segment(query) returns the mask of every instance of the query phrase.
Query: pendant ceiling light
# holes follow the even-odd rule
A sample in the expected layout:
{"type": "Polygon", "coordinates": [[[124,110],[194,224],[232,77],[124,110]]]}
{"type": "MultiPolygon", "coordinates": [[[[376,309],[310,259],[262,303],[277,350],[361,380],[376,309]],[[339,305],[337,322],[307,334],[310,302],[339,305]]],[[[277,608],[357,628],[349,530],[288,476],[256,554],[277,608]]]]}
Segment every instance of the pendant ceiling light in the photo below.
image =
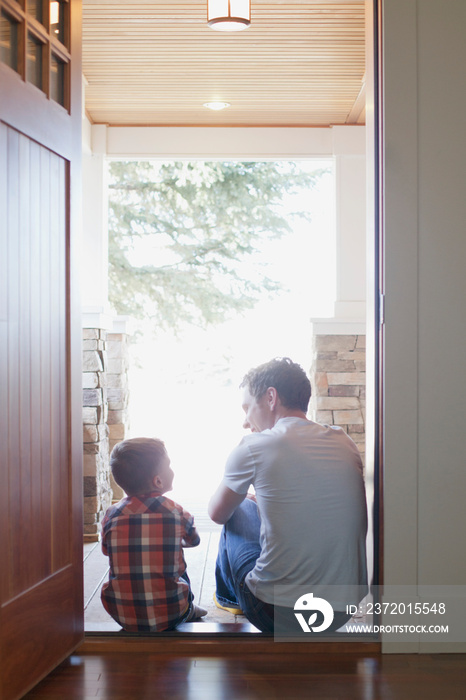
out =
{"type": "Polygon", "coordinates": [[[239,31],[247,28],[250,24],[250,0],[208,0],[208,26],[219,31],[239,31]]]}

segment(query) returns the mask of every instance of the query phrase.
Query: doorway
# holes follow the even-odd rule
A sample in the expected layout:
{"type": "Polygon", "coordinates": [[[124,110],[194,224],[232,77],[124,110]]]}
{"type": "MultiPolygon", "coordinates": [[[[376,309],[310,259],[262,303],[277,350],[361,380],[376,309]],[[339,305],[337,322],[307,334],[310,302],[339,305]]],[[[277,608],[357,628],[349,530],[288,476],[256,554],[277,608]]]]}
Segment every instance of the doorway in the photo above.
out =
{"type": "MultiPolygon", "coordinates": [[[[229,620],[213,606],[215,556],[220,529],[207,517],[207,504],[220,479],[228,453],[244,434],[237,387],[247,369],[275,356],[290,356],[309,372],[312,362],[312,336],[309,318],[332,317],[336,293],[335,176],[335,159],[309,159],[292,164],[315,179],[312,188],[306,185],[282,202],[287,220],[293,210],[301,213],[288,233],[262,240],[259,252],[242,261],[242,276],[254,275],[259,264],[265,267],[269,278],[278,285],[276,290],[260,295],[253,308],[231,315],[206,329],[190,323],[182,324],[175,335],[170,329],[154,331],[154,318],[141,320],[139,338],[132,346],[130,373],[130,426],[125,437],[150,436],[164,438],[176,475],[174,489],[170,496],[193,514],[203,541],[202,547],[186,552],[189,573],[197,587],[197,601],[209,610],[207,621],[242,622],[232,614],[229,620]],[[183,440],[179,439],[181,424],[183,440]],[[319,265],[308,263],[318,260],[319,265]]],[[[86,586],[86,629],[97,631],[114,624],[102,609],[98,599],[98,590],[107,574],[107,561],[102,559],[99,548],[88,546],[85,567],[93,586],[86,586]]],[[[159,264],[166,265],[170,251],[164,250],[149,235],[147,240],[138,240],[131,253],[133,264],[143,266],[154,252],[159,264]]],[[[354,436],[361,447],[364,441],[364,425],[350,426],[359,431],[354,436]]],[[[352,385],[350,395],[342,402],[358,402],[352,385]]],[[[312,417],[326,423],[317,413],[319,405],[314,401],[312,417]]],[[[354,354],[359,358],[359,371],[364,357],[359,346],[354,354]]],[[[347,373],[349,361],[343,359],[342,367],[347,373]]],[[[327,422],[336,422],[331,412],[327,422]]],[[[140,207],[133,199],[129,206],[140,207]]],[[[354,409],[351,420],[356,422],[354,409]]],[[[348,431],[348,419],[343,427],[348,431]]],[[[112,214],[110,228],[115,222],[112,214]]],[[[159,213],[162,219],[169,214],[159,213]]]]}
{"type": "MultiPolygon", "coordinates": [[[[8,67],[2,66],[2,90],[5,84],[8,88],[3,93],[8,96],[2,103],[2,120],[11,125],[15,129],[32,134],[31,138],[38,144],[41,140],[40,136],[45,133],[56,136],[61,134],[62,114],[54,104],[50,101],[50,117],[46,113],[42,95],[34,91],[34,86],[23,86],[20,81],[8,73],[8,67]],[[25,107],[24,92],[39,99],[36,107],[25,107]],[[54,113],[61,128],[54,129],[54,113]],[[42,124],[47,124],[40,134],[36,137],[36,131],[40,131],[42,124]],[[26,117],[32,124],[31,131],[26,124],[26,117]]],[[[62,146],[66,146],[65,153],[67,160],[71,159],[69,151],[72,143],[73,156],[72,163],[68,171],[66,182],[79,180],[78,168],[79,158],[73,155],[79,151],[79,128],[81,121],[80,99],[81,89],[81,74],[79,57],[80,35],[79,9],[79,3],[71,2],[72,30],[71,45],[76,56],[75,67],[72,72],[72,86],[71,93],[72,115],[76,116],[78,125],[74,132],[78,139],[67,136],[60,139],[60,148],[54,145],[51,148],[54,153],[59,153],[62,146]]],[[[77,479],[73,477],[73,486],[69,493],[71,526],[72,533],[80,533],[81,515],[80,517],[81,503],[80,493],[82,487],[80,469],[80,454],[81,448],[79,403],[74,399],[80,395],[79,377],[73,369],[71,379],[73,400],[71,414],[73,415],[72,436],[73,462],[77,467],[73,472],[77,479]]],[[[72,236],[72,242],[69,260],[72,271],[72,318],[77,319],[78,307],[77,296],[75,292],[77,276],[75,269],[78,257],[74,242],[80,239],[78,208],[77,201],[80,187],[75,187],[70,209],[66,213],[72,224],[72,229],[77,229],[77,234],[72,236]]],[[[49,609],[43,602],[34,609],[44,611],[45,624],[41,625],[37,621],[33,637],[38,641],[34,648],[42,654],[44,634],[50,640],[49,628],[47,622],[53,620],[59,633],[58,651],[55,661],[64,653],[65,648],[63,634],[63,617],[48,613],[49,609]]],[[[73,321],[70,325],[71,366],[79,368],[79,359],[75,354],[79,349],[79,338],[77,330],[77,323],[73,321]]],[[[18,617],[14,624],[14,633],[4,625],[4,644],[11,649],[11,654],[15,653],[16,648],[11,642],[19,638],[17,632],[18,617]]],[[[75,612],[69,616],[70,624],[66,629],[73,630],[73,644],[77,643],[80,630],[80,612],[75,612]]],[[[82,609],[80,602],[79,577],[73,577],[75,585],[73,589],[78,608],[82,609]]],[[[26,575],[24,583],[26,589],[30,590],[31,581],[27,577],[27,571],[19,566],[17,570],[26,575]]],[[[55,610],[57,597],[52,591],[48,599],[52,607],[50,609],[55,610]]],[[[27,639],[32,640],[31,620],[27,618],[27,639]]],[[[22,11],[19,5],[15,8],[14,23],[18,21],[22,11]]],[[[6,582],[11,573],[10,567],[5,567],[4,581],[6,582]]],[[[59,534],[66,539],[69,531],[62,528],[59,534]]],[[[65,474],[68,466],[61,462],[61,474],[65,474]]],[[[44,450],[50,449],[50,442],[44,438],[44,450]]],[[[13,668],[12,676],[17,679],[25,675],[15,673],[13,668]]],[[[11,503],[20,503],[15,492],[11,503]]],[[[37,22],[31,26],[37,32],[38,26],[37,22]]],[[[42,44],[44,35],[42,31],[39,35],[42,44]]],[[[13,470],[17,473],[16,464],[13,462],[13,470]]],[[[27,444],[27,435],[25,435],[23,444],[27,444]]],[[[60,53],[62,61],[66,53],[60,53]]],[[[14,406],[10,414],[15,415],[14,406]]],[[[17,551],[22,552],[22,544],[17,551]]],[[[47,648],[51,649],[51,644],[47,643],[47,648]]],[[[29,666],[36,669],[35,663],[29,666]]],[[[56,489],[56,493],[60,494],[60,489],[56,489]]],[[[13,285],[17,285],[16,279],[13,285]]],[[[17,661],[21,661],[20,655],[17,661]]],[[[370,80],[368,75],[368,85],[370,80]]]]}

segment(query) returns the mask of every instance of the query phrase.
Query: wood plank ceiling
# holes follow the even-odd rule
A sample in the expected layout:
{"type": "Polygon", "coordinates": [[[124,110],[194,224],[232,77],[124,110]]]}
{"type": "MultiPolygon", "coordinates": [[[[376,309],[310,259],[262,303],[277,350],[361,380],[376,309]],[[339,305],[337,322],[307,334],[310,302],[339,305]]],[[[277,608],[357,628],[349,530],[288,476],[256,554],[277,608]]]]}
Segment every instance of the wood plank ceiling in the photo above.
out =
{"type": "Polygon", "coordinates": [[[306,2],[252,0],[251,26],[244,31],[232,33],[214,31],[206,25],[206,0],[135,0],[83,0],[83,70],[86,80],[86,110],[92,122],[112,125],[259,126],[323,126],[364,122],[364,85],[365,63],[364,32],[364,0],[310,0],[306,2]],[[232,106],[220,112],[213,112],[202,106],[208,101],[226,101],[232,106]]]}

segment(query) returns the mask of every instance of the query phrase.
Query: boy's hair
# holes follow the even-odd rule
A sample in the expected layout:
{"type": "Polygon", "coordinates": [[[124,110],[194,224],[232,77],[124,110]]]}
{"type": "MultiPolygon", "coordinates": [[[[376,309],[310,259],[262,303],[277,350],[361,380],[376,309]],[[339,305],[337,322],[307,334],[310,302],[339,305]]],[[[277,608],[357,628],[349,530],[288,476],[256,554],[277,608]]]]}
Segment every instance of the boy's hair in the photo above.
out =
{"type": "Polygon", "coordinates": [[[125,440],[115,445],[110,456],[110,465],[115,482],[129,495],[142,494],[154,489],[151,485],[154,477],[157,474],[161,459],[168,453],[162,440],[151,438],[134,438],[125,440]]]}
{"type": "Polygon", "coordinates": [[[269,387],[275,388],[282,404],[285,408],[307,411],[311,393],[311,384],[302,367],[287,357],[282,358],[276,358],[249,371],[244,377],[240,387],[247,387],[250,393],[256,400],[261,398],[269,387]]]}

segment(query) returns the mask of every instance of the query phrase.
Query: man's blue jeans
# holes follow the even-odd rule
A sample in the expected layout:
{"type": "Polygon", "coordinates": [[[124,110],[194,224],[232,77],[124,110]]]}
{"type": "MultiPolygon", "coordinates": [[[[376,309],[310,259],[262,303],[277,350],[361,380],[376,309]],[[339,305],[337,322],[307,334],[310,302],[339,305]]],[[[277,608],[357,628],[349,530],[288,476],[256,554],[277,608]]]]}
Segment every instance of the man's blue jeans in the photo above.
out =
{"type": "Polygon", "coordinates": [[[219,603],[228,607],[239,607],[251,623],[263,632],[273,632],[273,624],[274,606],[256,598],[245,583],[245,577],[254,567],[261,550],[260,543],[260,520],[257,506],[255,502],[246,498],[240,505],[223,528],[220,540],[216,566],[216,595],[219,603]]]}
{"type": "MultiPolygon", "coordinates": [[[[216,566],[216,595],[219,603],[228,607],[239,607],[251,623],[264,632],[274,632],[274,614],[280,616],[282,620],[294,620],[292,609],[273,605],[262,601],[255,596],[246,585],[245,577],[253,569],[261,551],[260,542],[260,522],[259,513],[256,503],[249,499],[245,499],[236,510],[228,522],[224,525],[220,540],[216,566]]],[[[332,634],[349,620],[350,616],[343,612],[335,611],[333,622],[325,634],[332,634]]]]}

